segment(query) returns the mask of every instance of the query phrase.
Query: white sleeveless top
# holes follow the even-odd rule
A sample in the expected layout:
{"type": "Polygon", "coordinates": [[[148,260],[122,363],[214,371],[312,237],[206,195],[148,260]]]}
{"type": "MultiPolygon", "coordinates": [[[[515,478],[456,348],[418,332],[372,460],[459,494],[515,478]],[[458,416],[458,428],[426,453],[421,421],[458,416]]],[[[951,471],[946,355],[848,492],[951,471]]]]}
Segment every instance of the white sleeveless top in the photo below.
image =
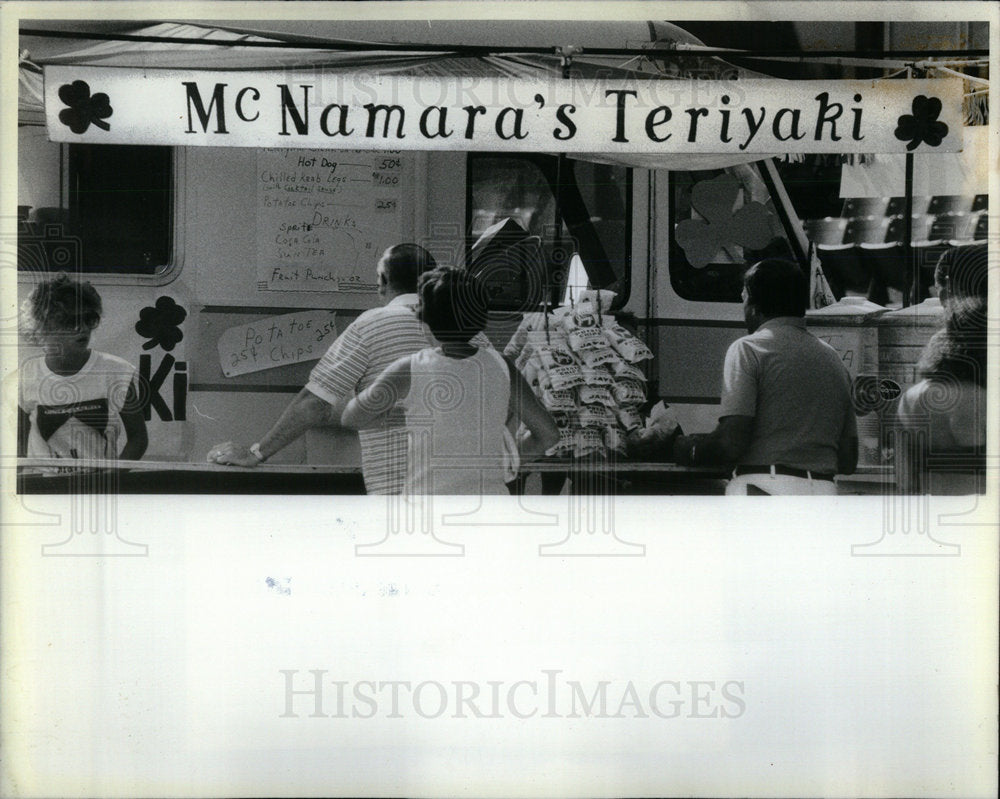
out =
{"type": "Polygon", "coordinates": [[[507,494],[503,466],[505,424],[508,413],[510,390],[510,377],[507,364],[497,352],[490,348],[480,348],[476,354],[460,360],[445,356],[439,348],[428,348],[413,354],[410,359],[411,380],[409,393],[402,403],[409,440],[408,465],[405,492],[410,495],[427,494],[507,494]]]}

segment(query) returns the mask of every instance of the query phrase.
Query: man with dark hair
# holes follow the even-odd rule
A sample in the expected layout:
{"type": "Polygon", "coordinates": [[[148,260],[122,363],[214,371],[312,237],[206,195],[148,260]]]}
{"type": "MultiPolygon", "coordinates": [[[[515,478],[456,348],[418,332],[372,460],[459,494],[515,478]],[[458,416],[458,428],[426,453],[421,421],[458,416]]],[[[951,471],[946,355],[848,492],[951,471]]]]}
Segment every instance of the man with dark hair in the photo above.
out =
{"type": "Polygon", "coordinates": [[[750,267],[744,278],[744,313],[749,334],[737,340],[728,349],[725,360],[719,426],[710,434],[679,437],[674,443],[674,456],[679,464],[734,464],[734,475],[726,494],[836,494],[835,474],[852,474],[856,466],[858,451],[856,420],[851,397],[851,379],[836,350],[807,332],[804,315],[808,304],[808,279],[795,263],[769,258],[750,267]]]}
{"type": "Polygon", "coordinates": [[[744,307],[754,309],[761,320],[782,317],[803,318],[808,307],[809,282],[802,270],[794,263],[777,259],[769,259],[756,264],[747,271],[744,278],[745,289],[749,299],[749,305],[744,307]]]}
{"type": "MultiPolygon", "coordinates": [[[[417,288],[420,276],[438,267],[434,259],[427,250],[417,244],[406,243],[393,246],[382,255],[382,271],[387,287],[398,295],[413,294],[417,288]]],[[[379,291],[382,293],[382,285],[380,277],[379,291]]]]}
{"type": "MultiPolygon", "coordinates": [[[[208,461],[241,466],[255,466],[273,455],[314,427],[339,424],[344,407],[353,396],[367,387],[393,362],[432,345],[433,340],[417,316],[417,283],[420,275],[437,267],[433,256],[417,244],[400,244],[389,248],[383,253],[376,267],[378,289],[385,306],[364,312],[342,332],[313,369],[309,381],[285,410],[272,428],[256,443],[248,447],[230,442],[217,445],[208,453],[208,461]]],[[[360,431],[361,459],[366,491],[372,494],[401,493],[405,474],[407,445],[402,415],[389,413],[382,428],[360,431]]]]}

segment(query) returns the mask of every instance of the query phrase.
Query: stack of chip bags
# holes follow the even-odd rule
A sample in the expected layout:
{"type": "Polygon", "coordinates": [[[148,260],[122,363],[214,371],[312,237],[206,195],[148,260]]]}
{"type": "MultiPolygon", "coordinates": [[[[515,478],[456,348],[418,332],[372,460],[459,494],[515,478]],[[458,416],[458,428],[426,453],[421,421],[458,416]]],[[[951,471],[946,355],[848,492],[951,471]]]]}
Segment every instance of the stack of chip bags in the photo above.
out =
{"type": "Polygon", "coordinates": [[[625,455],[626,435],[644,424],[639,409],[646,401],[645,375],[639,364],[653,355],[646,345],[602,310],[610,307],[615,293],[603,291],[585,291],[578,302],[557,308],[551,314],[539,313],[527,314],[505,349],[505,354],[513,359],[542,403],[552,414],[560,431],[560,440],[547,454],[565,457],[584,457],[599,454],[625,455]]]}

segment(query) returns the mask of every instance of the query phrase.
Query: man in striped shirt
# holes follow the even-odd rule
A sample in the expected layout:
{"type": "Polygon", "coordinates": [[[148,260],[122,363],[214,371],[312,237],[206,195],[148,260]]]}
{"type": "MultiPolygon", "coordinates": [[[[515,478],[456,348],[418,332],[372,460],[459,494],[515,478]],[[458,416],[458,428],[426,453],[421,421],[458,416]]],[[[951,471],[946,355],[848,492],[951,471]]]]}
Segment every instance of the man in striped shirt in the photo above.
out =
{"type": "MultiPolygon", "coordinates": [[[[384,306],[364,312],[344,330],[313,369],[309,381],[260,441],[248,447],[230,442],[214,446],[207,456],[209,461],[240,466],[256,466],[298,438],[308,429],[322,425],[339,424],[344,407],[353,396],[366,388],[393,362],[434,344],[434,340],[416,314],[418,276],[437,266],[431,254],[417,244],[400,244],[385,250],[376,269],[380,296],[384,299],[384,306]]],[[[407,465],[407,441],[402,412],[395,411],[382,429],[359,431],[365,488],[369,494],[401,493],[407,465]]]]}

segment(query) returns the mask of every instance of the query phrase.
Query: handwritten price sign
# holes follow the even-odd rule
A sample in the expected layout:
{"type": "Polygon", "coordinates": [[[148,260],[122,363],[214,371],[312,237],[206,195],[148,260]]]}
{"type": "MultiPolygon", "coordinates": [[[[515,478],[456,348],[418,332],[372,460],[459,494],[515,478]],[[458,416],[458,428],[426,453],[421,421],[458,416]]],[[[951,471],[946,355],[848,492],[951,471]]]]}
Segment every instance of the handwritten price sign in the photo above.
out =
{"type": "Polygon", "coordinates": [[[219,338],[218,349],[221,368],[225,377],[230,377],[320,358],[337,335],[334,312],[322,310],[285,314],[261,319],[226,329],[219,338]]]}

